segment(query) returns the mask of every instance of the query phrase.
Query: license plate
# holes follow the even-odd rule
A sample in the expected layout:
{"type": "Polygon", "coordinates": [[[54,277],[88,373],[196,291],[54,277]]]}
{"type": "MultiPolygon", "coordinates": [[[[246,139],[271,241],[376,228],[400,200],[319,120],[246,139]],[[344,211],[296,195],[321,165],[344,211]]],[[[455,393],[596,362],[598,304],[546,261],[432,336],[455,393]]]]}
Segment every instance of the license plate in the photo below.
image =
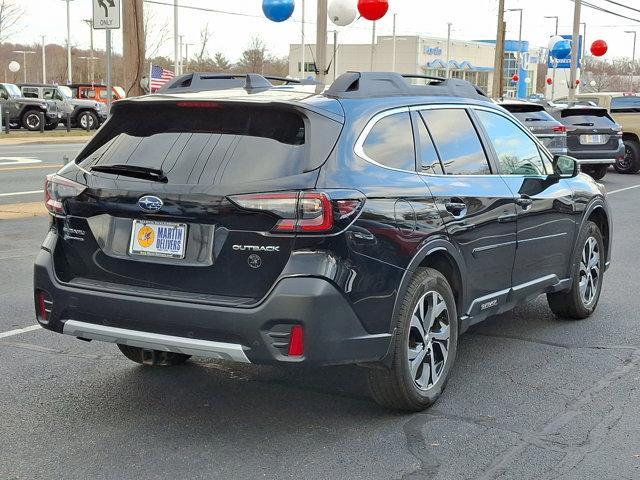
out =
{"type": "Polygon", "coordinates": [[[178,223],[134,220],[133,222],[129,254],[136,255],[176,258],[180,259],[184,258],[187,236],[187,225],[178,223]]]}
{"type": "Polygon", "coordinates": [[[601,145],[607,143],[609,139],[609,135],[581,135],[580,138],[580,143],[584,145],[587,144],[596,144],[601,145]]]}

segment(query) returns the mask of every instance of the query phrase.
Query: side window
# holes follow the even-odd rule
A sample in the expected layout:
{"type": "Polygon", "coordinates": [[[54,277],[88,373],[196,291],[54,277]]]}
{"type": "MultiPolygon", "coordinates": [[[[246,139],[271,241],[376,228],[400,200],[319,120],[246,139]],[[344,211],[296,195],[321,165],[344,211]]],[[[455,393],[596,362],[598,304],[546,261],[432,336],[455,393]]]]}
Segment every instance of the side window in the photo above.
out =
{"type": "Polygon", "coordinates": [[[465,109],[441,109],[439,110],[425,110],[420,113],[432,137],[446,174],[459,175],[487,175],[491,173],[487,158],[477,133],[465,109]]]}
{"type": "Polygon", "coordinates": [[[420,145],[420,159],[419,167],[422,172],[434,174],[443,174],[444,172],[432,139],[428,130],[421,117],[419,117],[416,122],[420,145]]]}
{"type": "Polygon", "coordinates": [[[29,98],[38,98],[38,90],[37,88],[29,87],[24,87],[22,91],[24,97],[29,98]]]}
{"type": "Polygon", "coordinates": [[[497,155],[500,173],[507,175],[546,175],[546,171],[542,161],[538,147],[534,141],[529,137],[512,121],[496,113],[478,110],[476,112],[492,143],[497,155]]]}
{"type": "Polygon", "coordinates": [[[49,88],[45,88],[44,90],[43,88],[43,98],[49,100],[54,98],[54,90],[49,88]]]}
{"type": "Polygon", "coordinates": [[[372,128],[364,142],[363,149],[366,155],[373,160],[378,163],[388,167],[405,170],[415,171],[415,148],[410,116],[408,112],[393,114],[380,119],[372,128]]]}

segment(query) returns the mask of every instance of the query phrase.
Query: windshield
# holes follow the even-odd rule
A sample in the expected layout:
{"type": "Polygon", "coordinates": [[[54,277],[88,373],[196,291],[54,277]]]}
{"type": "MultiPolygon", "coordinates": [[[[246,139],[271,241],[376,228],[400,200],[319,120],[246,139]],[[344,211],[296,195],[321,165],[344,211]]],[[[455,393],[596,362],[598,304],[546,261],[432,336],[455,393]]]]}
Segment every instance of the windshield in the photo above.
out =
{"type": "Polygon", "coordinates": [[[62,96],[68,99],[73,97],[72,92],[70,88],[66,86],[59,86],[58,89],[62,96]]]}
{"type": "Polygon", "coordinates": [[[121,100],[122,99],[126,97],[126,94],[123,88],[118,86],[114,86],[113,88],[121,100]]]}
{"type": "Polygon", "coordinates": [[[12,84],[3,84],[9,95],[9,96],[14,97],[21,97],[22,95],[20,90],[16,85],[12,84]]]}

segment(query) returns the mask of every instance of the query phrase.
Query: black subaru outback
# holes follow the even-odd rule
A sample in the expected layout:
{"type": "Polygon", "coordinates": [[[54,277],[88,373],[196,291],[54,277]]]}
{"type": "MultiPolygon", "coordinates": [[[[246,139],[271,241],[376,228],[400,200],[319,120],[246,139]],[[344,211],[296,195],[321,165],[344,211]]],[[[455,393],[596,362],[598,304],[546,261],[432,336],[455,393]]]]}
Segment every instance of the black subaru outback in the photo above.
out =
{"type": "Polygon", "coordinates": [[[74,161],[47,178],[45,200],[53,221],[35,263],[35,303],[38,322],[47,329],[83,339],[115,342],[126,358],[148,365],[177,365],[196,355],[253,363],[330,365],[366,364],[373,397],[384,406],[415,411],[431,405],[443,391],[454,362],[459,335],[471,325],[543,293],[559,318],[587,318],[596,308],[610,257],[611,221],[604,188],[579,171],[572,157],[553,157],[520,123],[469,83],[456,79],[408,78],[392,73],[347,73],[327,88],[289,84],[275,87],[262,77],[247,74],[239,88],[227,77],[192,75],[178,79],[164,93],[116,102],[111,117],[74,161]]]}

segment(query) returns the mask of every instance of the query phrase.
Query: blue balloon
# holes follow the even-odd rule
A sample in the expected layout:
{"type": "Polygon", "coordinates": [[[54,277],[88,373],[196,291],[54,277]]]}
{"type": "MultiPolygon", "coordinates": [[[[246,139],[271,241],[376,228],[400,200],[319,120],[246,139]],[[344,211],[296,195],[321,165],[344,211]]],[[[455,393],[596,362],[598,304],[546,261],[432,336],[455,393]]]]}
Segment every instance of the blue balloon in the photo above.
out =
{"type": "Polygon", "coordinates": [[[551,56],[557,59],[568,59],[571,55],[571,42],[568,40],[564,40],[556,43],[550,52],[551,56]]]}
{"type": "Polygon", "coordinates": [[[294,0],[263,0],[262,7],[264,14],[267,18],[275,22],[282,22],[290,18],[294,11],[295,5],[294,0]]]}

